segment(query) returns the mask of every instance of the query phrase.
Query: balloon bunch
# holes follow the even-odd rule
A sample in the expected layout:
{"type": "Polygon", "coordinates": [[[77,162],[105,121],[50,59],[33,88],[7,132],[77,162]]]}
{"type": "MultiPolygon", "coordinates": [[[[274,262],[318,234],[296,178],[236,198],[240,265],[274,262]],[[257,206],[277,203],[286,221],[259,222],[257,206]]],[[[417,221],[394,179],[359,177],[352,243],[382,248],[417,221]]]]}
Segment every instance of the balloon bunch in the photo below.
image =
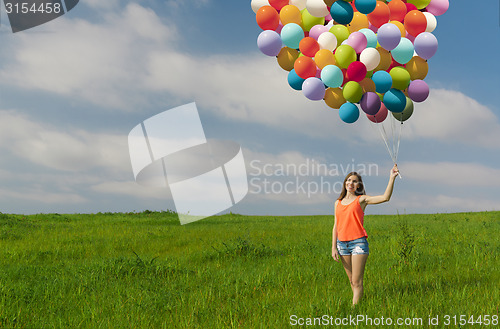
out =
{"type": "Polygon", "coordinates": [[[288,83],[294,90],[301,90],[308,99],[315,101],[323,100],[330,108],[339,109],[339,117],[346,123],[355,123],[361,115],[357,103],[371,121],[377,123],[383,122],[390,112],[401,122],[407,120],[413,112],[413,102],[422,102],[429,96],[429,87],[423,80],[428,72],[428,60],[437,52],[438,41],[432,33],[437,25],[436,16],[444,14],[449,8],[449,0],[387,0],[252,0],[251,4],[257,23],[262,30],[257,41],[259,49],[266,55],[276,57],[280,67],[289,72],[288,83]]]}

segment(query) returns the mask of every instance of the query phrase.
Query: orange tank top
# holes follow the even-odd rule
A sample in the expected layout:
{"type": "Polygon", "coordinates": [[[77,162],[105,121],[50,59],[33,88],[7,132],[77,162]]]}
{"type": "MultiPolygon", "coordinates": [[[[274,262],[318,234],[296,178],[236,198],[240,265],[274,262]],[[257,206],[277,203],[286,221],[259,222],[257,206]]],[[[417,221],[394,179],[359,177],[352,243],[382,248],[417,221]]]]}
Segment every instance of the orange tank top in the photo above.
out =
{"type": "Polygon", "coordinates": [[[347,205],[343,205],[340,200],[337,204],[335,216],[337,220],[337,236],[338,240],[343,241],[349,241],[368,236],[363,226],[364,222],[364,213],[359,202],[359,195],[354,201],[347,205]]]}

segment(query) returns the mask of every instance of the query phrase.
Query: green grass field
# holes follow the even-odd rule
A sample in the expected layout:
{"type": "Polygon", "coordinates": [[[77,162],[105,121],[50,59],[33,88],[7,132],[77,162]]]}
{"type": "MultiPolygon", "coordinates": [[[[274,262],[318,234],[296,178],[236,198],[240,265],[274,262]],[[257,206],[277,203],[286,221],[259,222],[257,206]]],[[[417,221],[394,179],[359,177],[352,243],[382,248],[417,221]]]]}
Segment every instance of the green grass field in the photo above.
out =
{"type": "Polygon", "coordinates": [[[500,212],[387,216],[367,216],[365,220],[371,250],[365,274],[365,298],[355,310],[351,309],[351,291],[342,266],[331,259],[331,235],[333,216],[261,217],[228,214],[181,226],[175,213],[146,211],[142,213],[68,215],[50,214],[28,216],[0,214],[0,328],[279,328],[300,327],[318,316],[323,321],[346,321],[355,317],[362,322],[351,322],[339,327],[371,328],[384,319],[387,328],[389,318],[395,328],[397,319],[408,321],[404,327],[455,327],[472,328],[493,327],[498,321],[499,294],[500,212]],[[437,326],[428,326],[429,318],[437,317],[437,326]]]}

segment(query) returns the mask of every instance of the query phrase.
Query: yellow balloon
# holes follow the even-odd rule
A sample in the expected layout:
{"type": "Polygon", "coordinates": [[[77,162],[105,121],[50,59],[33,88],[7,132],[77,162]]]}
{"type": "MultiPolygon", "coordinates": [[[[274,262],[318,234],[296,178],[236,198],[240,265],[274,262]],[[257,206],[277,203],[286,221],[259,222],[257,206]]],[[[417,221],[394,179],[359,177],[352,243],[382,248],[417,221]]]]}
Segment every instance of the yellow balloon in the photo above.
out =
{"type": "Polygon", "coordinates": [[[370,78],[366,78],[359,82],[362,88],[364,93],[369,92],[375,92],[376,90],[376,86],[372,79],[370,78]]]}
{"type": "Polygon", "coordinates": [[[333,52],[327,49],[320,49],[315,55],[314,60],[319,69],[323,69],[325,66],[330,65],[335,65],[336,62],[335,59],[333,52]]]}
{"type": "Polygon", "coordinates": [[[277,57],[278,64],[279,64],[281,68],[287,71],[291,71],[294,67],[295,60],[299,57],[299,52],[298,50],[287,47],[283,47],[277,57]]]}
{"type": "Polygon", "coordinates": [[[302,24],[302,15],[300,11],[296,6],[292,5],[286,5],[280,10],[279,14],[282,25],[285,25],[289,23],[294,23],[300,25],[302,24]]]}
{"type": "Polygon", "coordinates": [[[427,61],[418,56],[414,56],[406,65],[406,69],[410,74],[410,79],[413,80],[419,79],[422,80],[427,76],[428,72],[428,65],[427,61]]]}
{"type": "Polygon", "coordinates": [[[369,27],[369,23],[368,19],[366,15],[359,12],[354,12],[353,20],[349,23],[348,28],[351,34],[352,33],[358,31],[361,29],[369,27]]]}
{"type": "Polygon", "coordinates": [[[406,37],[406,30],[404,26],[401,22],[394,20],[389,22],[397,26],[399,29],[401,33],[401,37],[406,37]]]}
{"type": "Polygon", "coordinates": [[[346,101],[343,95],[343,93],[342,89],[338,88],[330,88],[326,89],[324,101],[330,107],[334,109],[338,109],[340,108],[342,104],[346,103],[346,101]]]}
{"type": "Polygon", "coordinates": [[[389,51],[388,51],[381,47],[377,47],[376,49],[377,49],[380,55],[380,62],[378,66],[376,67],[374,71],[387,70],[390,66],[392,62],[392,57],[389,51]]]}

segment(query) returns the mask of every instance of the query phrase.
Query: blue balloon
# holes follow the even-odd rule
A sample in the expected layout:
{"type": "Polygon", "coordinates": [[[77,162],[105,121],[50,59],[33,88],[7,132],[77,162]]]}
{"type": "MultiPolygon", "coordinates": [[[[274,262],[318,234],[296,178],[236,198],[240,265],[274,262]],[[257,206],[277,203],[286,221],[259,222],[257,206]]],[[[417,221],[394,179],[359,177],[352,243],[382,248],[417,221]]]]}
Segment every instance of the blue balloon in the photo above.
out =
{"type": "Polygon", "coordinates": [[[341,86],[344,80],[344,76],[342,71],[338,66],[334,65],[326,65],[321,71],[321,79],[325,85],[332,88],[336,88],[341,86]]]}
{"type": "Polygon", "coordinates": [[[296,90],[302,90],[302,86],[305,80],[306,79],[304,79],[297,75],[294,69],[293,69],[289,72],[288,77],[288,82],[291,87],[296,90]]]}
{"type": "Polygon", "coordinates": [[[304,30],[298,24],[292,23],[288,23],[282,28],[281,33],[281,37],[283,44],[290,48],[297,49],[299,48],[300,41],[304,38],[305,34],[304,35],[304,30]]]}
{"type": "Polygon", "coordinates": [[[367,40],[367,48],[376,48],[377,46],[377,35],[371,30],[367,28],[363,28],[358,31],[362,33],[366,36],[367,40]]]}
{"type": "Polygon", "coordinates": [[[381,93],[385,93],[391,89],[392,85],[392,78],[390,74],[388,72],[384,71],[378,71],[373,74],[372,79],[375,84],[376,88],[376,92],[381,93]]]}
{"type": "Polygon", "coordinates": [[[330,12],[332,17],[337,23],[344,24],[348,24],[352,21],[354,13],[353,9],[350,3],[345,1],[336,1],[331,7],[330,12]]]}
{"type": "Polygon", "coordinates": [[[257,41],[258,48],[262,51],[261,52],[268,56],[277,56],[282,48],[282,41],[279,34],[277,32],[270,30],[265,30],[259,34],[257,41]]]}
{"type": "Polygon", "coordinates": [[[392,88],[392,89],[385,93],[383,98],[383,102],[387,109],[394,113],[399,113],[403,112],[406,106],[406,102],[407,102],[405,94],[400,90],[392,88]]]}
{"type": "Polygon", "coordinates": [[[355,0],[355,6],[358,11],[364,14],[368,14],[372,12],[375,9],[376,5],[376,0],[355,0]]]}
{"type": "Polygon", "coordinates": [[[392,50],[391,54],[395,61],[401,64],[405,64],[409,62],[413,57],[414,53],[414,48],[413,44],[409,39],[405,38],[401,38],[400,42],[397,47],[392,50]]]}
{"type": "Polygon", "coordinates": [[[346,123],[353,123],[357,121],[359,117],[360,113],[358,107],[354,104],[349,102],[345,102],[340,108],[339,111],[339,115],[342,121],[346,123]]]}

